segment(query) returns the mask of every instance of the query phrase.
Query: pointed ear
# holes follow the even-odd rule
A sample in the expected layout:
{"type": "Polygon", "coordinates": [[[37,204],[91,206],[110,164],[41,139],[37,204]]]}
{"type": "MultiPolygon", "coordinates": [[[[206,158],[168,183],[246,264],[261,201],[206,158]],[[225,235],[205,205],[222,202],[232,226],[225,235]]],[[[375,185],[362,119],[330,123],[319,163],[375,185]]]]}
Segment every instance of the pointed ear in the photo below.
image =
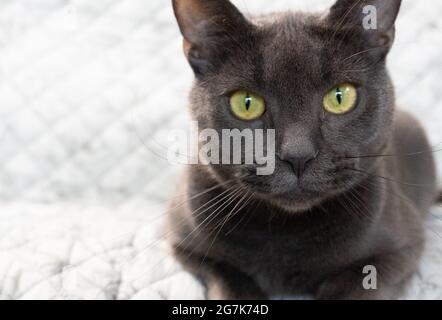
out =
{"type": "Polygon", "coordinates": [[[338,0],[332,8],[327,19],[332,27],[336,30],[349,29],[358,29],[361,33],[367,47],[384,47],[387,53],[393,43],[395,34],[395,22],[399,12],[401,4],[401,0],[338,0]]]}
{"type": "Polygon", "coordinates": [[[215,67],[230,53],[238,47],[241,43],[240,39],[246,36],[251,26],[245,18],[233,4],[227,0],[172,0],[175,14],[179,27],[184,38],[184,52],[196,75],[201,75],[215,67]]]}

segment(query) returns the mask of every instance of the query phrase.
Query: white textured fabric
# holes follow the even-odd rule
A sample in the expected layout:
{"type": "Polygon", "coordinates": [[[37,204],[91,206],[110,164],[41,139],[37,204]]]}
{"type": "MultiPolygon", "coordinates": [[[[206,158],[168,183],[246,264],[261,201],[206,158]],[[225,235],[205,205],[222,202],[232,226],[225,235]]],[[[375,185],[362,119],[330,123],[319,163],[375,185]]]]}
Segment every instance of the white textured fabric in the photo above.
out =
{"type": "MultiPolygon", "coordinates": [[[[182,127],[187,122],[186,96],[193,77],[181,53],[181,40],[173,15],[169,0],[148,1],[144,0],[1,0],[0,5],[0,298],[122,298],[202,298],[204,293],[198,283],[173,262],[161,237],[162,214],[168,199],[172,196],[180,169],[166,161],[167,134],[171,129],[182,127]]],[[[398,24],[397,40],[389,62],[397,89],[399,104],[417,116],[425,126],[433,145],[441,147],[442,99],[440,80],[442,76],[442,25],[439,18],[442,14],[442,3],[437,2],[405,0],[398,24]]],[[[435,209],[428,223],[428,245],[421,269],[407,296],[413,298],[442,298],[442,276],[439,270],[442,265],[442,214],[435,209]]],[[[249,14],[284,9],[324,9],[334,1],[328,0],[233,1],[249,14]]],[[[442,154],[437,152],[438,163],[442,165],[442,154]]]]}

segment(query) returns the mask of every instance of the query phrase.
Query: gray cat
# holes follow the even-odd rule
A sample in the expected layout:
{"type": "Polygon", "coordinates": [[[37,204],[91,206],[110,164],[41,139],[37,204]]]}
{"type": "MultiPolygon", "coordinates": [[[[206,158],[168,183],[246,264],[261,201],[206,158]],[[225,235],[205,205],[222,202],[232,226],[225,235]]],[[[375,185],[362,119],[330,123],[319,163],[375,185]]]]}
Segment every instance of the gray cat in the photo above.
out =
{"type": "Polygon", "coordinates": [[[221,133],[222,129],[276,129],[276,166],[273,175],[256,175],[256,165],[194,165],[188,167],[168,216],[170,241],[177,259],[206,285],[209,299],[265,299],[284,296],[307,296],[319,299],[390,299],[400,297],[417,268],[424,244],[423,219],[437,198],[433,153],[423,129],[413,117],[395,108],[394,88],[386,68],[386,58],[394,40],[395,22],[401,4],[401,0],[338,0],[325,16],[290,12],[247,18],[228,0],[173,0],[174,11],[184,38],[184,52],[195,74],[195,82],[190,97],[191,114],[201,128],[212,128],[221,133]],[[377,9],[375,29],[364,26],[368,4],[377,9]],[[374,286],[364,286],[366,266],[377,272],[374,286]]]}

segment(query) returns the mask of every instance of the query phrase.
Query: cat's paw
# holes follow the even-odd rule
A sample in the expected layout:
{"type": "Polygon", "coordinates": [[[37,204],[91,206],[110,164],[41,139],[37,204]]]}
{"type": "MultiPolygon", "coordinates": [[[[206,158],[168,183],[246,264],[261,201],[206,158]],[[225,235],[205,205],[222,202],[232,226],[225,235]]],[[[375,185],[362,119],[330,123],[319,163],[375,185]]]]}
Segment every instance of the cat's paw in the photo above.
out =
{"type": "Polygon", "coordinates": [[[213,282],[208,286],[207,291],[207,298],[210,300],[267,300],[268,298],[263,293],[258,290],[249,290],[245,288],[242,290],[235,290],[231,288],[228,288],[224,285],[219,282],[213,282]]]}
{"type": "Polygon", "coordinates": [[[342,273],[332,276],[321,283],[316,292],[316,298],[322,300],[370,300],[383,299],[378,289],[365,289],[363,283],[363,276],[362,271],[360,274],[353,271],[343,271],[342,273]]]}

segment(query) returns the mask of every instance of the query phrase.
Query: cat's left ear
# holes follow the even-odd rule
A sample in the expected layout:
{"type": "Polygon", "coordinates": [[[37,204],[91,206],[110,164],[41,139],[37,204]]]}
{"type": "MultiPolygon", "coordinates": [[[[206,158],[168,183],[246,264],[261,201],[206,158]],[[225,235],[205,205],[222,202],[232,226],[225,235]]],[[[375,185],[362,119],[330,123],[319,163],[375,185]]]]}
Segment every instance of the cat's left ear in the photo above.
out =
{"type": "Polygon", "coordinates": [[[375,47],[384,48],[388,52],[393,43],[395,35],[395,22],[399,12],[401,4],[401,0],[338,0],[332,8],[327,19],[330,27],[337,31],[345,29],[359,29],[367,47],[375,47]]]}
{"type": "Polygon", "coordinates": [[[184,52],[196,75],[202,75],[211,69],[215,68],[226,60],[231,53],[246,42],[251,25],[237,8],[228,0],[172,0],[175,15],[184,39],[184,52]]]}

